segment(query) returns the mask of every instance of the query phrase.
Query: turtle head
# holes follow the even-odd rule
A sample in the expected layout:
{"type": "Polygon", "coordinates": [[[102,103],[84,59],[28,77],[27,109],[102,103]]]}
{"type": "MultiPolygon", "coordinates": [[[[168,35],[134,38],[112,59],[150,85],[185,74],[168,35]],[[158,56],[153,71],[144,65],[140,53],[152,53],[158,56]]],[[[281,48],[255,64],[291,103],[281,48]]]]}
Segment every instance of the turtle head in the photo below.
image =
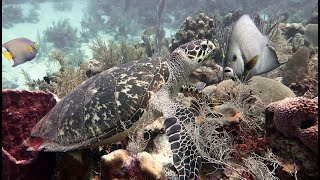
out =
{"type": "Polygon", "coordinates": [[[182,45],[173,51],[172,55],[174,55],[176,53],[184,53],[187,58],[185,58],[189,63],[197,67],[199,66],[206,60],[216,47],[212,42],[206,39],[200,39],[202,40],[197,40],[191,41],[187,43],[182,45]]]}

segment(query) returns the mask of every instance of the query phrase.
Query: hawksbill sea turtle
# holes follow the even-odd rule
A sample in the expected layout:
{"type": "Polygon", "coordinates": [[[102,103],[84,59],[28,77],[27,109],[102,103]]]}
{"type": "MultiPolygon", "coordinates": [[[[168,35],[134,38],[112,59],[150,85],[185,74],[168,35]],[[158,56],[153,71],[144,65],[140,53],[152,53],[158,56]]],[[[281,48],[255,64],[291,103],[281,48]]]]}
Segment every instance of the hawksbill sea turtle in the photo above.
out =
{"type": "Polygon", "coordinates": [[[204,39],[189,42],[175,49],[170,55],[169,60],[164,60],[160,57],[146,58],[131,62],[108,69],[90,78],[69,93],[55,105],[53,109],[38,122],[31,131],[31,135],[25,142],[29,150],[38,151],[64,152],[81,149],[98,147],[99,145],[112,143],[118,141],[127,136],[128,131],[145,118],[147,112],[152,112],[153,119],[162,115],[164,118],[164,126],[170,142],[173,155],[174,166],[178,173],[180,179],[197,179],[201,165],[201,158],[194,143],[185,128],[192,127],[196,137],[198,125],[195,122],[195,118],[190,109],[179,103],[174,100],[180,90],[187,82],[188,76],[206,60],[216,47],[211,41],[204,39]]]}

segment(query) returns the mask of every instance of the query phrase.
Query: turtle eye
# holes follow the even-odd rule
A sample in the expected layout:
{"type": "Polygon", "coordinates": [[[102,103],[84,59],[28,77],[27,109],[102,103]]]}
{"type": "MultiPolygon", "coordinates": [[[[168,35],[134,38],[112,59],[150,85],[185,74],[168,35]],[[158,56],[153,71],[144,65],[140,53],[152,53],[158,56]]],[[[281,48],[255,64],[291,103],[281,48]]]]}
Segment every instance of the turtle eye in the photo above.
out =
{"type": "Polygon", "coordinates": [[[235,54],[233,57],[233,61],[236,61],[237,57],[235,54]]]}
{"type": "Polygon", "coordinates": [[[205,44],[203,45],[201,45],[201,49],[205,51],[206,51],[207,47],[207,45],[205,44]]]}

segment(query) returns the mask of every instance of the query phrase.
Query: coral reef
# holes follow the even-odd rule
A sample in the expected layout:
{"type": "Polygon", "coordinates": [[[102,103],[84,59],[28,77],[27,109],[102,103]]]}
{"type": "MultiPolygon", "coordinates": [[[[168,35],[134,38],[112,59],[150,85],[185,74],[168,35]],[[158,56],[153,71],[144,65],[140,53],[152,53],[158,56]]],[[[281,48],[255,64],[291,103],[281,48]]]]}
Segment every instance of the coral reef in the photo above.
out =
{"type": "Polygon", "coordinates": [[[271,146],[278,155],[281,156],[283,162],[288,163],[293,163],[298,167],[290,173],[297,179],[318,179],[318,160],[314,157],[318,155],[318,99],[309,99],[301,97],[297,98],[289,98],[276,102],[270,104],[266,109],[266,134],[269,140],[271,146]]]}
{"type": "Polygon", "coordinates": [[[87,65],[86,76],[89,78],[103,71],[102,63],[101,62],[94,59],[93,59],[89,61],[88,61],[87,65]]]}
{"type": "Polygon", "coordinates": [[[70,63],[66,57],[65,58],[65,54],[61,49],[58,49],[51,51],[49,55],[49,61],[54,61],[59,63],[60,67],[61,71],[62,70],[69,65],[70,65],[70,63]]]}
{"type": "MultiPolygon", "coordinates": [[[[82,41],[88,43],[90,39],[93,39],[98,36],[98,33],[103,30],[103,26],[105,25],[105,21],[102,17],[101,11],[96,11],[96,9],[92,10],[90,8],[88,12],[84,11],[83,14],[83,16],[81,22],[81,27],[80,36],[82,39],[82,41]]],[[[92,3],[88,3],[91,4],[92,6],[92,3]]]]}
{"type": "Polygon", "coordinates": [[[314,98],[318,96],[318,84],[317,80],[316,80],[312,78],[308,78],[304,79],[295,83],[291,83],[288,87],[293,90],[293,91],[298,97],[302,96],[308,98],[314,98]]]}
{"type": "Polygon", "coordinates": [[[306,24],[318,24],[318,2],[315,6],[314,10],[311,16],[308,20],[306,24]]]}
{"type": "Polygon", "coordinates": [[[295,97],[295,95],[292,90],[291,90],[286,86],[279,82],[275,80],[267,78],[256,76],[249,80],[247,87],[252,91],[250,91],[253,95],[258,96],[265,105],[275,101],[281,100],[287,97],[295,97]]]}
{"type": "Polygon", "coordinates": [[[303,25],[300,23],[288,23],[286,24],[282,24],[285,25],[281,28],[284,34],[286,39],[289,39],[294,37],[297,33],[304,34],[305,29],[303,25]]]}
{"type": "Polygon", "coordinates": [[[306,78],[306,74],[308,73],[308,67],[310,54],[309,49],[305,47],[301,47],[294,53],[286,64],[286,68],[283,74],[283,78],[282,82],[286,85],[290,84],[291,83],[297,82],[305,78],[306,78]]]}
{"type": "Polygon", "coordinates": [[[318,46],[318,24],[309,24],[304,28],[306,28],[305,33],[306,39],[314,45],[312,46],[318,46]]]}
{"type": "Polygon", "coordinates": [[[318,127],[317,129],[318,123],[318,99],[309,99],[301,97],[297,98],[287,98],[281,101],[270,104],[269,103],[269,107],[273,109],[274,116],[273,119],[274,124],[277,130],[284,134],[287,137],[293,137],[299,139],[315,153],[318,154],[318,127]]]}
{"type": "Polygon", "coordinates": [[[40,36],[40,34],[38,30],[37,31],[37,40],[36,40],[39,45],[37,52],[36,61],[37,61],[42,58],[47,56],[49,51],[47,45],[46,39],[42,36],[40,36]]]}
{"type": "Polygon", "coordinates": [[[54,93],[60,98],[64,97],[64,96],[75,88],[87,79],[86,72],[86,66],[87,65],[83,64],[79,68],[75,68],[71,66],[68,66],[59,72],[55,73],[50,77],[51,81],[51,82],[48,86],[48,90],[54,93]]]}
{"type": "Polygon", "coordinates": [[[171,50],[172,51],[179,46],[192,40],[205,38],[212,41],[215,41],[214,37],[215,33],[214,26],[214,20],[209,18],[205,13],[199,13],[194,19],[190,16],[186,18],[186,19],[183,23],[180,28],[175,35],[176,36],[172,39],[172,43],[171,50]]]}
{"type": "Polygon", "coordinates": [[[164,170],[162,165],[153,159],[149,153],[145,152],[140,152],[137,156],[131,157],[126,150],[116,150],[101,157],[101,179],[104,180],[128,179],[140,180],[144,179],[157,180],[165,180],[164,170]]]}
{"type": "Polygon", "coordinates": [[[55,161],[55,155],[51,153],[35,152],[30,152],[26,150],[27,148],[24,144],[25,139],[30,136],[31,129],[45,114],[51,110],[53,106],[57,103],[58,99],[54,94],[46,92],[37,91],[15,90],[3,90],[2,93],[3,100],[2,101],[2,166],[3,164],[2,173],[2,177],[5,179],[27,179],[50,179],[53,172],[55,161]]]}
{"type": "Polygon", "coordinates": [[[225,80],[216,85],[216,88],[212,88],[206,87],[206,93],[211,94],[209,95],[215,96],[219,99],[226,101],[229,101],[231,96],[238,96],[239,93],[242,94],[241,96],[245,97],[249,95],[254,96],[259,98],[264,105],[268,105],[269,103],[281,100],[287,97],[294,97],[296,96],[292,90],[286,86],[279,82],[275,80],[259,76],[255,76],[249,80],[247,84],[238,83],[234,81],[230,80],[225,80]],[[209,89],[213,90],[210,93],[209,89]]]}
{"type": "MultiPolygon", "coordinates": [[[[277,27],[275,28],[274,29],[275,32],[274,33],[270,33],[271,35],[269,36],[270,40],[274,43],[274,49],[277,55],[278,59],[280,63],[286,63],[291,55],[292,53],[292,47],[290,43],[288,41],[285,36],[287,25],[286,23],[279,23],[277,27]]],[[[274,72],[276,71],[272,71],[270,72],[274,72]]],[[[267,73],[270,74],[272,73],[267,73]]]]}
{"type": "Polygon", "coordinates": [[[12,27],[13,25],[17,23],[21,23],[24,22],[24,17],[22,12],[22,8],[19,6],[14,6],[10,5],[2,8],[2,25],[3,27],[8,29],[12,27]]]}
{"type": "Polygon", "coordinates": [[[79,43],[80,39],[77,36],[77,32],[78,32],[77,28],[73,28],[70,23],[68,19],[62,19],[64,20],[59,20],[57,23],[53,22],[52,26],[48,27],[44,32],[45,37],[48,42],[52,42],[56,48],[57,48],[68,51],[69,50],[76,47],[79,43]]]}
{"type": "Polygon", "coordinates": [[[140,45],[139,44],[135,45],[130,45],[124,42],[117,44],[112,41],[111,41],[107,44],[99,38],[94,41],[90,47],[92,51],[93,56],[93,60],[94,59],[102,63],[102,66],[104,70],[110,68],[114,66],[139,59],[140,59],[147,56],[144,48],[140,45]]]}
{"type": "Polygon", "coordinates": [[[68,53],[66,59],[67,57],[68,62],[70,62],[70,65],[74,66],[72,67],[76,67],[80,66],[81,63],[85,63],[84,62],[87,57],[88,56],[86,56],[84,51],[79,49],[73,49],[68,53]]]}
{"type": "Polygon", "coordinates": [[[40,15],[37,10],[40,8],[36,6],[38,5],[32,4],[33,6],[31,10],[29,10],[29,13],[24,17],[24,21],[26,22],[35,24],[39,22],[40,21],[39,16],[40,15]]]}
{"type": "Polygon", "coordinates": [[[59,11],[67,11],[67,10],[71,11],[72,9],[72,4],[73,6],[72,2],[68,1],[61,0],[57,0],[52,4],[54,9],[54,10],[59,11]]]}

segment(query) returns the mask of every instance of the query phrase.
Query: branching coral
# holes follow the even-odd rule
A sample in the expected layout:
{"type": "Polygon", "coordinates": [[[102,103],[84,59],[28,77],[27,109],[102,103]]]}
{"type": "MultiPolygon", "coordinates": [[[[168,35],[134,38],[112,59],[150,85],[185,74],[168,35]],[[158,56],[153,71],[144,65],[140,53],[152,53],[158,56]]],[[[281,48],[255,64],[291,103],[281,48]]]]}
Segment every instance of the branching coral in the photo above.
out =
{"type": "Polygon", "coordinates": [[[38,61],[40,59],[44,57],[48,56],[48,52],[49,52],[48,50],[47,43],[46,39],[42,36],[40,34],[38,29],[37,32],[37,38],[36,42],[37,41],[39,45],[37,52],[36,60],[38,61]]]}
{"type": "Polygon", "coordinates": [[[146,57],[146,53],[144,48],[142,46],[136,45],[137,46],[130,45],[124,42],[123,42],[119,45],[112,41],[111,41],[107,44],[100,39],[99,38],[94,41],[93,41],[91,46],[90,47],[92,51],[93,57],[94,59],[99,61],[102,63],[103,69],[108,69],[114,66],[139,59],[143,57],[146,57]]]}
{"type": "Polygon", "coordinates": [[[94,59],[99,61],[103,63],[103,65],[104,69],[108,69],[112,67],[121,63],[121,58],[120,54],[117,50],[117,46],[118,47],[114,42],[110,41],[108,44],[108,45],[101,39],[98,38],[92,42],[92,44],[90,47],[92,51],[92,55],[94,59]]]}
{"type": "Polygon", "coordinates": [[[52,92],[54,92],[59,98],[64,97],[67,93],[71,91],[77,86],[83,82],[87,79],[87,77],[85,73],[87,68],[87,64],[85,63],[81,63],[79,68],[76,68],[70,65],[63,56],[59,56],[57,57],[61,57],[57,59],[62,67],[59,72],[53,74],[49,76],[49,77],[51,81],[50,85],[48,85],[48,89],[52,92]]]}
{"type": "MultiPolygon", "coordinates": [[[[81,26],[82,28],[80,32],[80,36],[83,40],[85,42],[89,42],[89,40],[97,37],[99,32],[102,31],[104,26],[105,26],[105,22],[103,18],[102,17],[101,11],[96,11],[98,10],[92,11],[92,10],[88,12],[84,11],[83,12],[83,16],[81,22],[81,26]]],[[[89,4],[91,4],[90,2],[89,4]]]]}
{"type": "Polygon", "coordinates": [[[20,6],[14,6],[10,5],[2,8],[2,26],[5,28],[11,28],[14,24],[23,22],[25,21],[23,16],[22,9],[20,6]]]}
{"type": "Polygon", "coordinates": [[[49,90],[53,92],[60,98],[64,97],[64,96],[75,88],[87,79],[86,74],[85,76],[85,71],[84,67],[76,68],[70,67],[72,66],[67,66],[64,70],[60,72],[53,75],[52,76],[52,82],[49,87],[49,90]]]}
{"type": "Polygon", "coordinates": [[[49,60],[52,61],[56,61],[60,64],[62,71],[67,65],[71,65],[70,64],[65,56],[64,52],[62,50],[58,49],[55,50],[50,52],[49,56],[49,60]]]}
{"type": "Polygon", "coordinates": [[[107,24],[107,28],[106,29],[114,29],[117,32],[115,37],[116,39],[120,39],[120,37],[124,37],[124,40],[126,40],[127,36],[130,35],[132,36],[137,35],[138,31],[142,26],[138,21],[137,10],[135,9],[130,9],[126,12],[122,12],[121,10],[114,8],[111,12],[111,17],[108,22],[107,24]],[[113,28],[118,28],[116,29],[113,28]]]}
{"type": "Polygon", "coordinates": [[[37,10],[40,8],[36,6],[38,5],[34,5],[33,3],[33,6],[31,10],[29,11],[28,15],[24,18],[25,20],[25,22],[33,23],[34,24],[39,22],[40,21],[39,16],[40,15],[37,10]]]}
{"type": "Polygon", "coordinates": [[[56,48],[59,48],[65,50],[69,50],[77,46],[79,42],[79,38],[77,36],[77,28],[73,28],[70,23],[68,19],[64,19],[57,22],[58,23],[53,22],[52,26],[47,28],[44,32],[45,37],[48,42],[52,42],[56,48]]]}
{"type": "Polygon", "coordinates": [[[270,40],[274,43],[275,47],[274,49],[276,52],[278,59],[280,63],[284,63],[288,61],[289,57],[291,56],[292,50],[292,46],[290,45],[285,37],[283,29],[285,29],[285,25],[286,26],[284,23],[280,23],[280,24],[275,26],[273,32],[269,34],[269,36],[270,40]]]}
{"type": "Polygon", "coordinates": [[[80,64],[84,62],[86,60],[84,59],[88,57],[86,56],[84,51],[79,49],[72,49],[70,53],[67,56],[67,58],[71,65],[75,67],[80,66],[80,64]]]}

